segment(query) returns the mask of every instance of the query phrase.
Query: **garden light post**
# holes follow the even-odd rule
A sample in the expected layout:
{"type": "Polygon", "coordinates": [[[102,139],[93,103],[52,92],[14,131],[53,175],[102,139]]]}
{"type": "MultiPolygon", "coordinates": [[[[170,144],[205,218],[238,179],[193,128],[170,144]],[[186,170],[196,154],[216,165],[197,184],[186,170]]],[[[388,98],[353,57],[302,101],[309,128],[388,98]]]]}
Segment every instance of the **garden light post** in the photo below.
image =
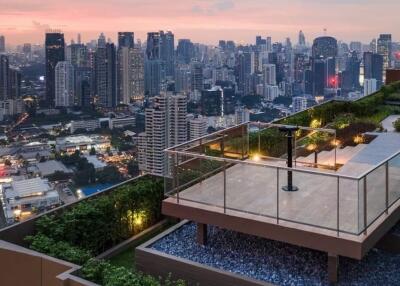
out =
{"type": "MultiPolygon", "coordinates": [[[[287,157],[287,166],[288,168],[292,168],[293,164],[293,153],[292,155],[293,147],[293,143],[292,145],[293,139],[293,133],[300,129],[299,128],[295,126],[283,126],[279,128],[279,131],[284,132],[286,133],[287,141],[287,152],[288,156],[287,157]]],[[[288,192],[298,191],[298,187],[294,186],[293,185],[293,175],[291,170],[288,170],[287,175],[288,176],[287,181],[287,186],[281,188],[285,191],[290,191],[288,192]]]]}

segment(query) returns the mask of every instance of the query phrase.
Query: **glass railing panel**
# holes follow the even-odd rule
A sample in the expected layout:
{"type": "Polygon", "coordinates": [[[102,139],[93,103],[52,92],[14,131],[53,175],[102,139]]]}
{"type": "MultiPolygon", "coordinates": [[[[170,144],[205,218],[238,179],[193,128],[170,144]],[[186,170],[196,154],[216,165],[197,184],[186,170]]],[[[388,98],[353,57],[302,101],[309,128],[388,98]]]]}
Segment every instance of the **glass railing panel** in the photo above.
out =
{"type": "Polygon", "coordinates": [[[296,171],[292,171],[292,175],[293,185],[299,190],[290,192],[282,189],[288,186],[288,177],[289,171],[285,170],[279,170],[279,218],[303,224],[335,230],[337,229],[337,178],[335,177],[296,171]]]}
{"type": "Polygon", "coordinates": [[[389,205],[391,205],[397,201],[400,197],[400,154],[399,154],[388,162],[388,181],[389,201],[389,205]]]}
{"type": "Polygon", "coordinates": [[[277,211],[277,168],[267,167],[258,165],[242,164],[237,164],[226,169],[226,205],[229,209],[247,212],[275,218],[277,211]]]}
{"type": "Polygon", "coordinates": [[[358,188],[358,180],[355,179],[339,178],[338,183],[339,181],[339,230],[343,232],[358,234],[359,232],[359,218],[358,209],[359,205],[358,188]]]}
{"type": "Polygon", "coordinates": [[[230,129],[222,133],[224,140],[223,139],[224,147],[224,157],[234,159],[242,160],[248,157],[248,150],[247,143],[248,139],[247,134],[247,125],[243,124],[235,128],[230,129]]]}
{"type": "Polygon", "coordinates": [[[183,161],[180,162],[178,170],[179,186],[179,199],[203,204],[213,206],[223,207],[224,203],[224,185],[223,166],[223,162],[208,159],[198,158],[194,158],[189,156],[185,156],[183,161]]]}
{"type": "Polygon", "coordinates": [[[386,207],[386,168],[384,164],[370,173],[366,177],[366,187],[367,201],[366,199],[367,206],[366,211],[367,209],[367,227],[379,216],[385,211],[386,207]]]}

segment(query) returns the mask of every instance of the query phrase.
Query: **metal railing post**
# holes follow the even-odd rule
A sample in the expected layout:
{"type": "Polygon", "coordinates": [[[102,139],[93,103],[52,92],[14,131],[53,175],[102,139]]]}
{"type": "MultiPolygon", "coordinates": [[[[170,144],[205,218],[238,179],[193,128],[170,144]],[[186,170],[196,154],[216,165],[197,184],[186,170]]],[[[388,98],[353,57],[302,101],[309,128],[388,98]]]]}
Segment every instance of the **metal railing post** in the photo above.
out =
{"type": "Polygon", "coordinates": [[[277,167],[277,189],[276,187],[277,191],[277,204],[276,206],[277,212],[276,214],[277,224],[279,224],[279,180],[280,182],[279,177],[279,167],[277,167]]]}
{"type": "Polygon", "coordinates": [[[223,131],[222,134],[221,145],[220,147],[221,151],[221,155],[223,159],[225,156],[224,151],[225,153],[225,131],[223,131]]]}
{"type": "MultiPolygon", "coordinates": [[[[175,158],[175,180],[176,188],[179,188],[179,159],[178,154],[174,154],[176,155],[175,158]]],[[[179,189],[177,192],[177,202],[179,205],[179,189]]]]}
{"type": "Polygon", "coordinates": [[[244,155],[245,150],[244,143],[245,145],[244,138],[245,140],[244,135],[244,129],[245,125],[242,125],[241,129],[241,133],[242,149],[242,153],[241,151],[242,155],[242,160],[245,158],[244,155]]]}
{"type": "Polygon", "coordinates": [[[366,236],[367,232],[367,177],[365,176],[363,180],[364,186],[363,185],[364,200],[363,204],[364,212],[364,233],[366,236]]]}
{"type": "Polygon", "coordinates": [[[224,184],[223,201],[223,205],[224,213],[226,213],[226,162],[224,159],[223,170],[223,174],[224,178],[223,182],[224,184]]]}
{"type": "Polygon", "coordinates": [[[340,228],[340,177],[337,177],[337,236],[339,236],[340,228]]]}
{"type": "Polygon", "coordinates": [[[261,152],[261,141],[260,137],[261,129],[261,124],[259,121],[258,128],[258,152],[259,156],[261,152]]]}
{"type": "Polygon", "coordinates": [[[386,162],[385,165],[385,204],[386,208],[385,209],[385,213],[388,214],[389,204],[389,162],[386,162]]]}

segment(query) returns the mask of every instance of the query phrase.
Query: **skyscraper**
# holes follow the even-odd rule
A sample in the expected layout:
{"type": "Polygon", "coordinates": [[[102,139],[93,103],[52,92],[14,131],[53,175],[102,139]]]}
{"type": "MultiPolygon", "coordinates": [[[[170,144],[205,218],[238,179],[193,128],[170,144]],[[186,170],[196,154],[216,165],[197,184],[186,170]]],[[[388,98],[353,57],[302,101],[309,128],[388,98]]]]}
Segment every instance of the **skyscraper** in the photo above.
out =
{"type": "Polygon", "coordinates": [[[391,63],[392,57],[391,58],[392,42],[392,38],[391,34],[381,34],[378,39],[377,42],[377,53],[383,57],[383,78],[385,78],[385,74],[384,74],[386,70],[387,69],[391,67],[391,63]]]}
{"type": "Polygon", "coordinates": [[[337,88],[336,73],[336,58],[338,54],[338,47],[337,40],[332,37],[325,36],[323,37],[319,37],[314,40],[312,48],[312,60],[313,86],[313,96],[323,96],[325,93],[325,88],[337,88]]]}
{"type": "Polygon", "coordinates": [[[144,172],[162,176],[169,172],[169,163],[164,151],[167,148],[187,141],[187,123],[186,119],[187,113],[187,101],[186,96],[179,95],[164,94],[154,97],[154,106],[145,110],[145,132],[139,135],[138,151],[139,163],[139,169],[144,172]]]}
{"type": "Polygon", "coordinates": [[[161,53],[160,57],[161,59],[165,64],[165,75],[168,77],[174,77],[175,63],[175,49],[174,34],[170,31],[166,31],[168,32],[160,32],[161,36],[161,53]]]}
{"type": "Polygon", "coordinates": [[[75,101],[75,91],[74,72],[74,68],[72,64],[66,61],[62,61],[57,63],[55,70],[55,107],[70,107],[74,105],[75,101]]]}
{"type": "Polygon", "coordinates": [[[0,55],[0,101],[5,100],[9,98],[9,61],[8,57],[4,55],[0,55]]]}
{"type": "Polygon", "coordinates": [[[199,62],[193,62],[191,65],[191,87],[192,91],[196,91],[196,90],[201,92],[203,89],[203,67],[201,63],[199,62]]]}
{"type": "Polygon", "coordinates": [[[312,57],[316,59],[321,58],[336,57],[338,53],[338,48],[337,41],[335,38],[331,37],[323,36],[325,37],[319,37],[314,40],[312,48],[312,57]]]}
{"type": "Polygon", "coordinates": [[[360,75],[360,61],[358,58],[358,52],[355,50],[353,50],[350,57],[349,57],[347,62],[346,69],[349,73],[349,81],[351,85],[350,89],[355,90],[353,89],[358,89],[360,86],[360,79],[359,81],[360,75]]]}
{"type": "Polygon", "coordinates": [[[118,32],[118,49],[123,48],[121,47],[134,48],[134,33],[132,32],[118,32]]]}
{"type": "Polygon", "coordinates": [[[54,106],[55,102],[55,68],[58,62],[65,60],[65,49],[64,34],[57,32],[46,33],[45,45],[46,67],[46,101],[49,106],[54,106]]]}
{"type": "Polygon", "coordinates": [[[277,84],[276,77],[276,65],[274,64],[265,64],[263,67],[263,84],[266,85],[275,85],[277,84]]]}
{"type": "Polygon", "coordinates": [[[144,59],[142,51],[140,49],[123,46],[118,51],[118,81],[119,101],[125,104],[129,104],[132,100],[136,100],[143,99],[144,93],[144,59]]]}
{"type": "Polygon", "coordinates": [[[101,34],[98,40],[98,44],[95,55],[95,86],[96,84],[95,93],[97,99],[96,103],[100,106],[107,107],[115,107],[117,104],[117,98],[116,75],[116,54],[115,45],[112,43],[106,43],[105,38],[103,34],[101,34]]]}
{"type": "Polygon", "coordinates": [[[131,65],[132,75],[131,79],[132,87],[132,94],[133,100],[143,100],[145,91],[145,87],[144,78],[145,74],[144,59],[144,54],[140,48],[134,48],[131,52],[131,65]]]}
{"type": "Polygon", "coordinates": [[[0,36],[0,53],[6,52],[5,51],[5,36],[1,35],[0,36]]]}
{"type": "Polygon", "coordinates": [[[193,140],[197,138],[201,137],[207,134],[207,126],[208,128],[207,118],[205,117],[200,116],[196,118],[194,118],[189,120],[189,140],[193,140]]]}
{"type": "Polygon", "coordinates": [[[145,94],[151,96],[156,96],[160,94],[162,81],[163,77],[163,64],[161,60],[153,59],[154,60],[149,60],[145,61],[145,94]]]}
{"type": "Polygon", "coordinates": [[[194,56],[194,46],[192,42],[188,39],[179,39],[176,54],[177,52],[177,60],[181,63],[189,64],[191,60],[194,56]]]}
{"type": "Polygon", "coordinates": [[[241,53],[240,53],[238,57],[238,90],[244,93],[249,88],[246,88],[247,83],[248,79],[251,74],[252,68],[251,53],[246,51],[241,53]]]}
{"type": "Polygon", "coordinates": [[[382,86],[383,82],[383,67],[384,63],[383,56],[372,52],[365,52],[363,57],[364,65],[364,78],[367,79],[376,79],[377,81],[377,87],[378,89],[382,86]]]}
{"type": "Polygon", "coordinates": [[[299,31],[298,40],[298,45],[302,47],[304,47],[306,44],[305,36],[302,30],[299,31]]]}

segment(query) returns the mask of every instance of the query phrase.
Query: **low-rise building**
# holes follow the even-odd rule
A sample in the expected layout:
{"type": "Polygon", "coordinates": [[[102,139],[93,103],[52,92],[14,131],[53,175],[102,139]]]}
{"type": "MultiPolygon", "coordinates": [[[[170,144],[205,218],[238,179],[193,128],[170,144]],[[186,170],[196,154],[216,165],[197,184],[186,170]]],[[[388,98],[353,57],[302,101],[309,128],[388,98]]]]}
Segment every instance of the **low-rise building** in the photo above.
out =
{"type": "Polygon", "coordinates": [[[96,129],[100,128],[100,121],[97,119],[92,119],[90,120],[85,120],[71,121],[70,125],[70,129],[71,133],[75,133],[77,130],[82,129],[88,131],[93,131],[96,129]]]}
{"type": "Polygon", "coordinates": [[[47,177],[55,173],[56,172],[62,172],[67,174],[71,174],[74,172],[73,171],[65,166],[62,162],[54,160],[48,160],[48,161],[36,163],[35,165],[30,166],[28,171],[34,175],[40,176],[43,177],[47,177]]]}
{"type": "Polygon", "coordinates": [[[95,135],[76,135],[72,136],[58,138],[56,140],[56,150],[59,152],[65,152],[72,153],[76,150],[83,151],[81,152],[90,151],[92,147],[97,150],[105,151],[106,149],[111,147],[110,140],[108,137],[95,135]]]}
{"type": "Polygon", "coordinates": [[[128,117],[115,118],[111,118],[110,121],[109,125],[110,129],[118,128],[122,128],[128,126],[136,126],[136,118],[127,116],[128,117]]]}
{"type": "Polygon", "coordinates": [[[3,183],[0,187],[2,198],[4,213],[8,222],[10,223],[28,218],[34,211],[47,209],[59,205],[61,202],[57,191],[52,189],[47,180],[39,178],[33,178],[35,179],[30,179],[18,181],[13,181],[9,183],[3,183]]]}

